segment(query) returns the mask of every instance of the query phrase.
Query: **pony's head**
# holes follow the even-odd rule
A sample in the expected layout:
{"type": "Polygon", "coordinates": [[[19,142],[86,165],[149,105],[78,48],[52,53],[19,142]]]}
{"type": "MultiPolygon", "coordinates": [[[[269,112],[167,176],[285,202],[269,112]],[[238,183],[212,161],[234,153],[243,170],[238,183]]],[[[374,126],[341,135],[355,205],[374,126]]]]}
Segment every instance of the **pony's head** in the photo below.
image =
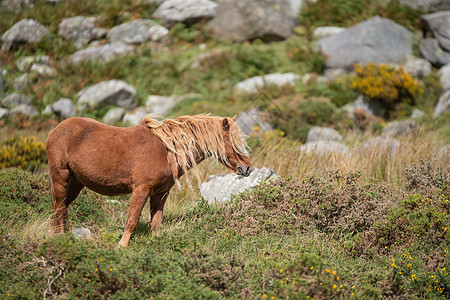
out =
{"type": "MultiPolygon", "coordinates": [[[[214,157],[220,162],[240,175],[249,176],[252,170],[244,134],[243,133],[236,122],[236,116],[232,118],[224,118],[216,116],[206,115],[182,116],[172,120],[168,118],[162,122],[155,120],[151,114],[144,118],[142,123],[149,127],[154,134],[159,137],[168,150],[173,156],[178,166],[186,176],[187,183],[190,184],[187,174],[188,170],[193,169],[195,175],[200,181],[197,163],[208,157],[214,157]]],[[[174,174],[175,181],[179,178],[174,174]]]]}
{"type": "Polygon", "coordinates": [[[248,154],[244,136],[242,132],[235,121],[236,119],[236,115],[232,118],[223,118],[222,122],[223,136],[224,148],[225,156],[219,156],[219,161],[226,166],[234,171],[239,175],[242,175],[248,177],[252,171],[250,158],[248,154]]]}

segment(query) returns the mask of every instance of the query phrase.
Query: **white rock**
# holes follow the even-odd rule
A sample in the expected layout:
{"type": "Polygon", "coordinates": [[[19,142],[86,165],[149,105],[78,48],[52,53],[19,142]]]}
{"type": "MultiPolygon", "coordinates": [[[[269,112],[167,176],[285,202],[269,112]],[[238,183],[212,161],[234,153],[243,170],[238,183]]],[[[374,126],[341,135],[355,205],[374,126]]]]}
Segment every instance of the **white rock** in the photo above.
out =
{"type": "Polygon", "coordinates": [[[273,85],[281,86],[285,85],[289,85],[294,86],[296,82],[301,79],[300,75],[293,73],[286,73],[282,74],[278,73],[266,74],[268,75],[258,76],[252,77],[236,84],[234,88],[235,91],[241,91],[249,93],[256,93],[260,89],[266,86],[273,85]]]}

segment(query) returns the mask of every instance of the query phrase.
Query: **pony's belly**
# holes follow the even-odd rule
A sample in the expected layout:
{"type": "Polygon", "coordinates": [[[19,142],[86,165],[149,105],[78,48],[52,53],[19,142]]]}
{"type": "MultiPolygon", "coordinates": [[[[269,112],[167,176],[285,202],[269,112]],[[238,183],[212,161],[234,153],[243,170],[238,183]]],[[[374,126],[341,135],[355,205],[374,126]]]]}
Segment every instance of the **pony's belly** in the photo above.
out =
{"type": "Polygon", "coordinates": [[[120,184],[112,185],[108,185],[100,184],[92,182],[85,182],[81,181],[82,184],[86,187],[100,194],[111,196],[113,196],[123,194],[128,194],[132,192],[131,188],[129,186],[120,184]]]}

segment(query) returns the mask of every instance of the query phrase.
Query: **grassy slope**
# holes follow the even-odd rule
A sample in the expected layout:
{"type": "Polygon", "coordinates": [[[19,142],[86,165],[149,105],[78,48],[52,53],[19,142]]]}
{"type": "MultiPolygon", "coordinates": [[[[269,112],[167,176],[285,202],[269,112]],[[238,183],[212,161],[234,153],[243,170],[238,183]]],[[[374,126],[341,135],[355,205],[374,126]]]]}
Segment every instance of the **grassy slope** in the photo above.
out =
{"type": "MultiPolygon", "coordinates": [[[[145,208],[141,221],[128,249],[117,250],[116,245],[122,233],[127,213],[128,197],[119,197],[117,203],[89,191],[83,191],[70,210],[70,227],[87,226],[95,233],[89,242],[68,236],[47,237],[50,203],[46,176],[12,169],[0,171],[0,296],[9,295],[13,298],[48,298],[65,296],[71,298],[217,298],[365,298],[445,298],[450,296],[448,269],[449,219],[448,186],[436,186],[441,170],[448,173],[449,157],[433,161],[429,167],[413,168],[406,177],[406,167],[432,158],[442,145],[449,143],[449,115],[433,120],[429,115],[436,102],[439,90],[435,74],[427,79],[429,89],[417,104],[429,114],[421,120],[421,128],[417,135],[402,139],[401,153],[392,160],[381,153],[363,153],[357,150],[363,140],[371,137],[372,133],[355,134],[344,121],[333,124],[347,133],[344,143],[351,147],[350,155],[321,157],[301,154],[299,150],[304,131],[295,131],[296,123],[282,123],[279,131],[250,138],[254,166],[272,167],[285,178],[290,177],[294,180],[283,180],[237,197],[233,203],[225,205],[210,205],[201,200],[198,190],[173,190],[166,207],[162,232],[156,236],[150,234],[149,207],[145,208]],[[402,190],[414,178],[423,178],[428,188],[413,185],[411,190],[402,190]],[[355,183],[344,178],[359,169],[362,177],[355,183]],[[367,204],[372,202],[382,209],[375,214],[367,204]],[[328,180],[339,169],[338,179],[328,180]],[[319,174],[317,178],[309,177],[311,173],[319,174]],[[281,137],[286,132],[289,138],[281,137]]],[[[334,86],[312,82],[292,88],[268,88],[255,95],[235,95],[230,90],[234,84],[249,77],[274,72],[295,72],[302,74],[319,70],[324,58],[314,52],[309,37],[313,28],[320,25],[348,26],[376,14],[391,18],[411,29],[418,28],[418,13],[401,7],[374,2],[341,0],[328,7],[320,0],[302,13],[303,26],[295,30],[301,34],[285,42],[266,45],[257,42],[242,45],[213,40],[201,25],[188,28],[178,25],[171,30],[170,52],[152,51],[148,45],[139,46],[136,54],[104,65],[94,64],[65,67],[60,60],[75,51],[75,46],[54,34],[38,45],[21,47],[15,54],[1,54],[2,66],[11,73],[4,78],[7,92],[13,92],[12,83],[15,76],[14,60],[24,55],[49,54],[60,76],[35,82],[25,93],[32,95],[34,104],[41,109],[63,96],[75,100],[77,92],[84,87],[111,78],[123,79],[137,88],[140,104],[144,103],[148,94],[199,93],[201,97],[184,101],[174,108],[172,115],[207,112],[230,116],[255,104],[277,112],[291,103],[301,103],[319,97],[329,97],[333,105],[340,106],[354,99],[354,93],[346,88],[346,78],[334,86]],[[189,68],[196,56],[204,52],[197,47],[200,42],[206,43],[207,51],[220,50],[219,55],[205,61],[196,69],[189,68]],[[323,13],[324,7],[337,13],[323,13]]],[[[110,27],[138,17],[149,17],[155,8],[135,1],[99,1],[83,2],[68,0],[56,5],[36,1],[35,7],[16,14],[1,10],[0,33],[17,21],[29,17],[37,19],[56,33],[60,19],[80,15],[99,15],[99,26],[110,27]]],[[[214,162],[208,161],[201,164],[202,178],[227,170],[214,162]]],[[[43,122],[40,131],[22,129],[19,133],[45,140],[49,123],[43,122]]],[[[18,132],[13,126],[0,127],[0,136],[9,136],[18,132]]],[[[87,114],[100,120],[106,108],[87,114]]],[[[334,112],[331,118],[340,120],[334,112]]]]}

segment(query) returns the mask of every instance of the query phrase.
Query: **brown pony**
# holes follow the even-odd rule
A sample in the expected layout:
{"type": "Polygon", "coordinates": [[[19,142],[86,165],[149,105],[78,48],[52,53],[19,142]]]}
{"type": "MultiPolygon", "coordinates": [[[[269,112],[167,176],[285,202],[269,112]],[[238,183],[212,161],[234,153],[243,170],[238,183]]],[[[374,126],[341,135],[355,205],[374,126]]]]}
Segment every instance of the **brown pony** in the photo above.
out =
{"type": "Polygon", "coordinates": [[[132,193],[129,212],[123,237],[119,242],[119,246],[127,246],[131,235],[135,229],[146,201],[150,197],[152,232],[157,232],[161,225],[164,205],[171,188],[188,169],[193,169],[198,178],[197,164],[206,158],[212,156],[229,168],[244,176],[249,176],[252,171],[244,136],[234,118],[224,118],[207,115],[184,116],[171,120],[157,121],[148,114],[139,125],[126,128],[109,126],[88,118],[73,117],[65,120],[50,133],[46,143],[52,198],[52,214],[50,228],[53,233],[64,233],[64,223],[68,215],[67,208],[85,186],[98,193],[106,195],[115,195],[132,193]]]}

